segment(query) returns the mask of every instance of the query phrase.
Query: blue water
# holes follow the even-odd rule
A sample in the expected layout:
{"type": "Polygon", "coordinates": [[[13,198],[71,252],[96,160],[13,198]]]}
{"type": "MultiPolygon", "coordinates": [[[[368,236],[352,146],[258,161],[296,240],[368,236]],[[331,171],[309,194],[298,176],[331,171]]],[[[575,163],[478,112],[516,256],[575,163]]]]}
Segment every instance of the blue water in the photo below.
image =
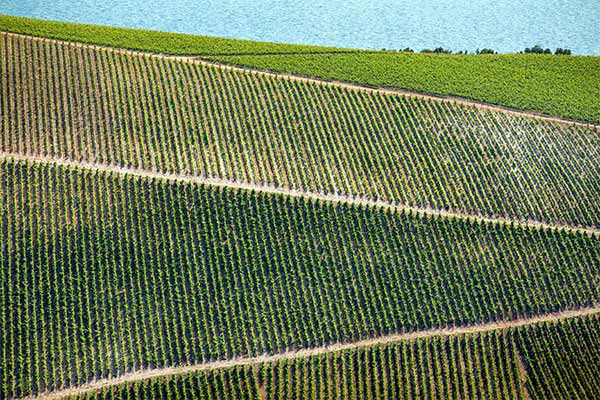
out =
{"type": "Polygon", "coordinates": [[[49,19],[131,27],[269,41],[377,49],[396,49],[408,46],[417,50],[441,46],[455,50],[489,47],[501,52],[513,52],[538,44],[549,48],[564,47],[572,49],[575,53],[600,55],[600,0],[346,0],[110,0],[0,0],[0,13],[49,19]]]}

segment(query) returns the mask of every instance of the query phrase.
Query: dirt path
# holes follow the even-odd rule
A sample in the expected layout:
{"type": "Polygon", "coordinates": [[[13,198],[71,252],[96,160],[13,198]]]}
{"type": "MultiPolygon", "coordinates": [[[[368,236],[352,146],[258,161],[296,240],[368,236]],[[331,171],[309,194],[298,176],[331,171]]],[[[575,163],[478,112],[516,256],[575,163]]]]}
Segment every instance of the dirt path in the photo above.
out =
{"type": "Polygon", "coordinates": [[[430,337],[458,335],[478,333],[511,328],[515,328],[538,323],[558,321],[575,317],[581,317],[600,313],[600,305],[576,310],[569,310],[542,315],[523,318],[507,321],[496,322],[460,327],[427,330],[396,334],[362,340],[349,343],[338,343],[324,346],[255,357],[242,357],[233,359],[173,367],[141,370],[125,374],[117,377],[99,380],[59,391],[42,394],[36,398],[40,399],[57,399],[77,395],[111,386],[157,377],[177,375],[240,366],[246,366],[312,356],[328,353],[387,344],[402,341],[421,339],[430,337]]]}
{"type": "Polygon", "coordinates": [[[515,356],[519,375],[520,389],[521,395],[524,400],[531,400],[531,397],[527,389],[528,374],[521,354],[516,345],[513,342],[515,356]]]}
{"type": "Polygon", "coordinates": [[[248,73],[303,82],[307,82],[327,86],[333,86],[348,89],[376,93],[399,95],[405,97],[416,98],[470,106],[483,110],[502,112],[508,114],[564,124],[575,125],[600,130],[600,123],[578,121],[544,114],[537,112],[517,109],[452,95],[438,95],[396,88],[380,87],[372,87],[367,85],[341,81],[329,81],[317,78],[281,72],[266,71],[250,67],[238,66],[215,61],[208,61],[197,55],[183,56],[168,55],[148,52],[124,49],[98,45],[32,36],[1,31],[1,35],[24,38],[31,40],[36,40],[48,43],[55,43],[82,48],[89,48],[99,50],[109,50],[119,54],[134,56],[160,58],[158,59],[181,61],[228,70],[248,73]]]}
{"type": "Polygon", "coordinates": [[[362,205],[381,208],[396,211],[403,211],[425,216],[440,216],[445,218],[475,221],[485,223],[494,224],[511,225],[541,229],[555,230],[562,230],[573,233],[582,233],[600,237],[600,229],[589,227],[581,227],[546,223],[538,221],[526,220],[520,220],[461,213],[444,210],[418,207],[408,205],[334,194],[309,192],[280,187],[253,184],[223,179],[158,172],[140,169],[122,167],[83,161],[79,162],[65,159],[61,159],[42,156],[28,156],[12,153],[6,153],[0,152],[0,160],[6,159],[24,162],[32,162],[44,164],[52,164],[70,168],[92,170],[115,173],[121,175],[131,175],[146,178],[159,179],[177,182],[185,182],[264,193],[276,194],[300,198],[312,199],[326,202],[343,203],[353,205],[362,205]]]}

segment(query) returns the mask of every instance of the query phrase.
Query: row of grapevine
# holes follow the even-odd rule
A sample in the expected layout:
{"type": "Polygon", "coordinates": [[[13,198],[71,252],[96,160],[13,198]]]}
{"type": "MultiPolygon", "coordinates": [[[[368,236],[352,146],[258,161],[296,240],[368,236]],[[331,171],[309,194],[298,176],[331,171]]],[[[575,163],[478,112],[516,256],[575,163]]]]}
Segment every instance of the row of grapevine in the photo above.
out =
{"type": "Polygon", "coordinates": [[[178,61],[58,44],[2,34],[0,38],[2,67],[2,104],[0,150],[4,152],[55,157],[239,181],[255,184],[370,198],[423,207],[566,224],[600,227],[600,134],[591,128],[542,121],[448,103],[365,92],[202,66],[191,61],[178,61]]]}
{"type": "Polygon", "coordinates": [[[305,399],[547,399],[596,399],[600,393],[600,382],[597,371],[600,366],[598,316],[594,316],[475,334],[419,339],[345,351],[237,368],[190,373],[185,375],[114,386],[107,390],[87,393],[80,398],[93,399],[112,398],[131,399],[154,398],[159,393],[162,398],[213,398],[210,393],[225,373],[231,376],[232,389],[220,393],[218,398],[305,399]],[[241,396],[238,387],[251,388],[241,396]]]}
{"type": "Polygon", "coordinates": [[[258,377],[253,367],[242,368],[237,367],[228,369],[215,370],[207,373],[198,373],[174,377],[170,376],[149,381],[138,381],[131,384],[119,386],[110,386],[100,392],[87,392],[71,398],[90,399],[123,400],[135,399],[146,400],[150,399],[213,400],[266,400],[261,395],[261,389],[258,377]]]}
{"type": "Polygon", "coordinates": [[[518,332],[520,352],[524,364],[528,372],[529,390],[533,398],[546,399],[600,399],[600,316],[596,315],[592,317],[568,320],[562,323],[549,323],[525,328],[518,332]]]}
{"type": "Polygon", "coordinates": [[[424,339],[346,351],[252,366],[213,370],[113,386],[98,392],[88,392],[78,396],[83,399],[143,399],[154,398],[177,399],[259,399],[263,400],[290,399],[358,399],[362,400],[383,399],[514,399],[521,398],[525,390],[519,376],[518,366],[511,342],[507,340],[505,332],[494,332],[489,334],[424,339]]]}
{"type": "Polygon", "coordinates": [[[513,399],[519,397],[523,389],[518,377],[518,370],[512,350],[498,331],[490,334],[450,337],[436,337],[367,348],[275,363],[263,367],[264,384],[268,399],[451,399],[476,398],[513,399]]]}
{"type": "Polygon", "coordinates": [[[157,367],[312,347],[335,341],[345,342],[380,334],[507,319],[593,304],[599,302],[600,241],[587,235],[480,223],[371,208],[152,179],[5,159],[0,164],[0,335],[3,343],[0,363],[2,395],[13,396],[71,386],[97,378],[114,376],[143,367],[157,367]]]}
{"type": "Polygon", "coordinates": [[[243,367],[198,372],[114,386],[107,389],[80,395],[80,399],[144,399],[153,398],[176,399],[351,399],[394,399],[597,399],[600,395],[600,377],[597,372],[600,368],[600,317],[592,316],[476,334],[426,338],[346,351],[243,367]]]}

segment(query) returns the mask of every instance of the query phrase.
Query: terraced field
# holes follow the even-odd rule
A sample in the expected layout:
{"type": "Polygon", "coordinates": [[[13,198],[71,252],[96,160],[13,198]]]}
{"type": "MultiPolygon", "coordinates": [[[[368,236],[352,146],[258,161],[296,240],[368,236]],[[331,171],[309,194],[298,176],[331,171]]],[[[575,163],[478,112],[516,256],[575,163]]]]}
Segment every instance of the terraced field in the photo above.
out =
{"type": "Polygon", "coordinates": [[[1,76],[0,153],[0,398],[31,396],[101,398],[378,398],[594,398],[600,394],[598,316],[600,294],[600,132],[591,125],[518,115],[491,108],[290,77],[231,69],[192,58],[160,56],[2,33],[0,43],[1,76]]]}

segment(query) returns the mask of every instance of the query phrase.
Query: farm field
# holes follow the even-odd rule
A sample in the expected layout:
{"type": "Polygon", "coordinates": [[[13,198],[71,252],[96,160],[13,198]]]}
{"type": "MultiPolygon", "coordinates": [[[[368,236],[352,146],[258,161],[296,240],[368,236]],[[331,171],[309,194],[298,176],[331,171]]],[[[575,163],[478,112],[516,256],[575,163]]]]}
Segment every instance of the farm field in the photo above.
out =
{"type": "Polygon", "coordinates": [[[262,42],[174,33],[87,24],[80,24],[3,15],[0,14],[0,31],[19,33],[48,38],[68,40],[85,43],[104,45],[113,47],[147,51],[158,53],[187,55],[192,54],[218,55],[223,54],[289,53],[325,51],[355,51],[351,49],[344,50],[339,48],[262,42]]]}
{"type": "MultiPolygon", "coordinates": [[[[510,66],[468,60],[436,55],[329,50],[303,46],[242,41],[0,16],[0,398],[197,399],[589,399],[600,395],[600,126],[560,118],[565,117],[596,121],[592,91],[600,84],[592,57],[543,57],[514,55],[510,66]],[[553,90],[523,86],[517,78],[500,90],[498,81],[487,79],[481,100],[530,110],[543,103],[550,117],[464,101],[316,79],[320,78],[395,86],[421,91],[419,80],[436,59],[469,76],[495,68],[533,69],[553,90]],[[406,55],[417,70],[401,78],[394,67],[406,55]],[[508,104],[519,93],[531,103],[508,104]],[[563,83],[559,77],[568,70],[574,79],[563,83]],[[577,101],[581,116],[569,115],[577,101]],[[411,75],[416,86],[401,83],[411,75]]],[[[455,82],[434,83],[441,93],[473,97],[467,80],[457,77],[455,82]]]]}
{"type": "Polygon", "coordinates": [[[535,119],[449,103],[351,89],[230,70],[181,59],[164,59],[67,45],[2,34],[2,56],[6,65],[2,88],[5,116],[0,143],[3,152],[80,160],[178,174],[193,175],[314,192],[365,198],[416,207],[458,211],[471,214],[595,228],[600,226],[600,178],[597,161],[600,157],[600,136],[597,128],[535,119]]]}
{"type": "Polygon", "coordinates": [[[600,355],[597,350],[600,344],[598,315],[590,317],[568,319],[553,323],[541,323],[521,328],[510,328],[466,335],[439,336],[329,353],[322,355],[191,373],[118,385],[96,392],[82,392],[76,398],[82,399],[98,399],[190,398],[307,399],[311,398],[334,399],[388,399],[441,398],[445,399],[482,398],[512,399],[521,398],[596,398],[600,393],[600,379],[589,365],[598,365],[600,355]]]}
{"type": "Polygon", "coordinates": [[[362,83],[377,87],[396,87],[444,96],[451,95],[464,97],[518,109],[530,110],[579,120],[600,122],[600,106],[597,101],[600,90],[600,57],[588,56],[557,57],[549,55],[517,54],[477,55],[403,53],[389,51],[385,52],[360,52],[332,54],[293,54],[283,55],[271,54],[206,56],[207,59],[239,65],[318,77],[326,79],[362,83]]]}
{"type": "Polygon", "coordinates": [[[10,193],[10,202],[3,204],[2,295],[5,322],[2,334],[7,351],[2,355],[3,386],[11,396],[81,384],[91,379],[117,375],[141,367],[158,367],[305,348],[338,341],[345,342],[382,334],[507,319],[593,305],[600,302],[597,267],[600,263],[600,241],[588,235],[418,216],[363,207],[353,207],[239,191],[66,168],[8,160],[2,161],[2,193],[10,193]]]}
{"type": "Polygon", "coordinates": [[[414,54],[391,51],[372,51],[249,41],[92,25],[87,25],[0,15],[0,30],[37,36],[168,54],[195,55],[216,61],[269,70],[300,74],[331,80],[347,81],[376,86],[387,86],[435,94],[460,96],[485,102],[574,119],[600,123],[600,106],[597,100],[600,89],[600,56],[580,56],[560,57],[521,54],[473,55],[414,54]]]}

